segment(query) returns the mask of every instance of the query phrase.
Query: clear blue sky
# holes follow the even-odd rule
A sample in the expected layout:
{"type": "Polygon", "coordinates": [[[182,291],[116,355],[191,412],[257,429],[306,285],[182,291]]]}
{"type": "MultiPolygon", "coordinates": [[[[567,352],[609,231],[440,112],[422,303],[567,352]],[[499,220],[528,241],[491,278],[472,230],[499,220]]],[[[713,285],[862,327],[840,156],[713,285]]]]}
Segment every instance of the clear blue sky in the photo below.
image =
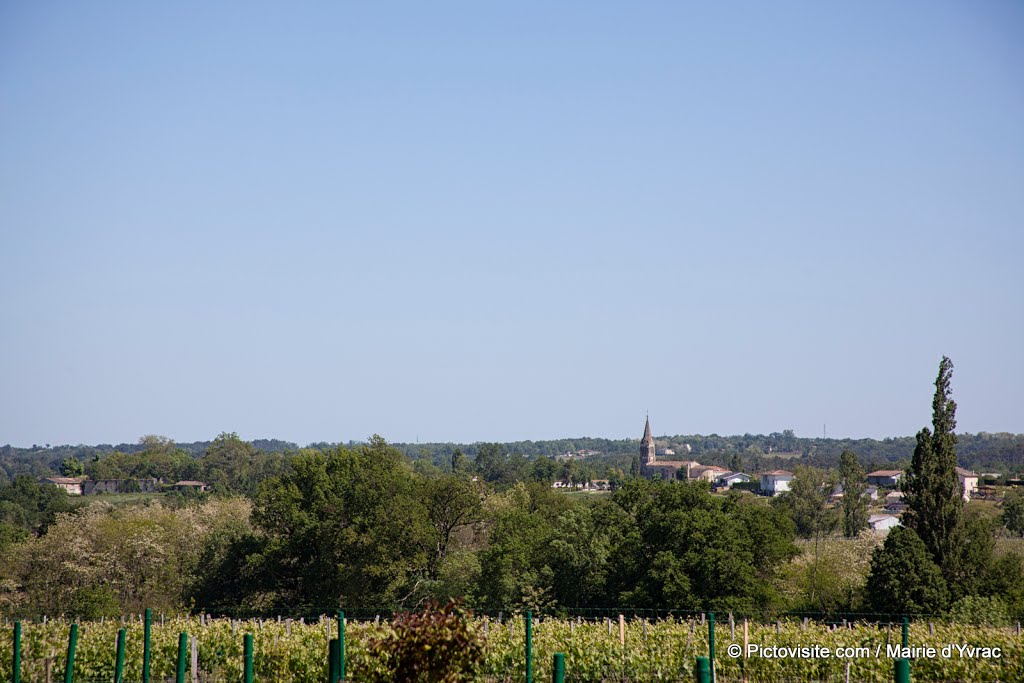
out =
{"type": "Polygon", "coordinates": [[[509,3],[5,2],[0,14],[0,444],[117,443],[155,432],[183,441],[211,438],[221,431],[306,442],[360,439],[377,432],[394,441],[536,439],[571,436],[639,437],[647,409],[656,433],[764,433],[792,428],[800,435],[883,436],[911,434],[929,421],[932,386],[942,354],[952,356],[960,431],[1024,431],[1024,4],[1017,2],[518,2],[509,3]]]}

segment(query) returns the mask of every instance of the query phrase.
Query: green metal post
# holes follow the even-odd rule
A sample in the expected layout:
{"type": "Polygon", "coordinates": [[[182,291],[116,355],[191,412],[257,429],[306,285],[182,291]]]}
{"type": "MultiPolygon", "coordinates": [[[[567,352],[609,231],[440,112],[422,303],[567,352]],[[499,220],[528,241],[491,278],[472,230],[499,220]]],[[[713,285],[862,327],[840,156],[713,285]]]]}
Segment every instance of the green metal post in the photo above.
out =
{"type": "Polygon", "coordinates": [[[555,653],[553,656],[552,683],[564,683],[565,675],[565,668],[564,653],[555,653]]]}
{"type": "Polygon", "coordinates": [[[346,677],[345,652],[345,615],[344,611],[338,611],[338,638],[337,673],[338,680],[344,681],[346,677]]]}
{"type": "Polygon", "coordinates": [[[177,664],[176,671],[176,683],[185,683],[185,679],[187,666],[188,640],[188,633],[182,632],[179,636],[177,664]]]}
{"type": "Polygon", "coordinates": [[[908,617],[904,615],[902,623],[902,645],[904,648],[908,647],[909,643],[908,633],[909,623],[908,617]]]}
{"type": "Polygon", "coordinates": [[[151,673],[151,638],[152,610],[148,608],[145,610],[144,623],[144,637],[143,660],[142,683],[150,683],[151,673]]]}
{"type": "Polygon", "coordinates": [[[910,683],[910,663],[909,659],[902,658],[895,660],[895,666],[894,677],[895,683],[910,683]]]}
{"type": "Polygon", "coordinates": [[[22,628],[20,620],[14,623],[12,662],[12,683],[20,683],[21,679],[20,671],[21,667],[21,642],[22,628]]]}
{"type": "Polygon", "coordinates": [[[252,634],[245,634],[243,641],[243,655],[244,677],[244,683],[253,683],[253,638],[252,634]]]}
{"type": "Polygon", "coordinates": [[[74,663],[78,637],[78,624],[71,624],[66,659],[64,678],[64,683],[73,683],[74,677],[74,663]]]}
{"type": "Polygon", "coordinates": [[[711,679],[709,658],[705,657],[696,657],[695,674],[695,679],[696,683],[710,683],[711,679]]]}
{"type": "Polygon", "coordinates": [[[123,679],[123,673],[125,657],[126,635],[126,629],[122,628],[117,633],[116,653],[115,664],[114,683],[122,683],[123,679]]]}
{"type": "Polygon", "coordinates": [[[328,675],[327,677],[328,683],[337,683],[338,679],[339,641],[339,639],[329,639],[328,650],[328,675]]]}
{"type": "Polygon", "coordinates": [[[525,626],[525,646],[526,668],[526,683],[533,683],[532,643],[532,611],[527,611],[524,616],[525,626]]]}
{"type": "Polygon", "coordinates": [[[711,681],[715,681],[715,617],[713,612],[708,612],[709,636],[709,661],[711,681]]]}

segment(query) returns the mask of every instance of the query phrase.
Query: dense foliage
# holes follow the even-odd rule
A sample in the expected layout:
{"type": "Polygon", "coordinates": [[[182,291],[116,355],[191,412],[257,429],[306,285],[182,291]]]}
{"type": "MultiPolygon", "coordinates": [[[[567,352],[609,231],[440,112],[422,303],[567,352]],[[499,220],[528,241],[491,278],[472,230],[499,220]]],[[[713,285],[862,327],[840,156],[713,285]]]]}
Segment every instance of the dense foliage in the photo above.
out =
{"type": "MultiPolygon", "coordinates": [[[[66,453],[49,464],[65,473],[134,485],[133,492],[75,497],[25,474],[0,484],[0,610],[5,615],[62,614],[90,619],[150,608],[232,614],[264,614],[284,609],[321,610],[368,607],[392,610],[456,598],[475,609],[555,611],[570,608],[725,610],[772,616],[792,609],[842,614],[862,610],[936,613],[996,602],[1012,617],[1024,615],[1024,561],[1008,547],[1024,529],[1021,495],[1008,493],[1000,511],[990,499],[966,513],[956,472],[955,406],[950,387],[952,364],[943,357],[935,387],[932,428],[922,430],[906,476],[906,527],[892,532],[883,544],[864,528],[867,509],[864,474],[857,453],[843,451],[838,472],[812,466],[813,456],[799,460],[788,492],[770,500],[743,491],[711,492],[706,481],[649,481],[636,476],[636,460],[623,469],[609,467],[608,493],[567,493],[551,485],[587,483],[594,472],[579,458],[528,457],[499,443],[456,448],[436,467],[428,452],[415,457],[375,436],[365,443],[271,452],[223,432],[198,454],[160,436],[144,436],[135,448],[92,454],[66,453]],[[840,525],[847,550],[834,552],[840,525]],[[173,483],[180,477],[204,481],[209,493],[193,482],[173,483]],[[863,549],[858,561],[849,549],[863,549]],[[844,494],[836,504],[837,482],[844,494]]],[[[733,470],[768,456],[749,447],[729,459],[733,470]]],[[[790,432],[770,437],[781,449],[798,443],[790,432]]]]}
{"type": "MultiPolygon", "coordinates": [[[[889,469],[909,463],[916,445],[916,437],[898,437],[883,439],[840,439],[816,437],[797,437],[790,429],[765,435],[666,435],[657,439],[658,448],[670,448],[706,464],[720,465],[732,470],[756,471],[790,467],[793,457],[799,458],[801,463],[821,468],[837,469],[843,451],[855,451],[866,469],[889,469]]],[[[497,453],[486,473],[490,481],[524,481],[535,476],[553,478],[561,463],[556,466],[553,459],[563,454],[584,451],[592,453],[575,464],[583,477],[611,478],[615,472],[629,473],[636,455],[637,440],[582,437],[557,440],[462,444],[450,443],[392,444],[411,460],[427,462],[442,470],[453,471],[453,462],[473,463],[483,454],[482,464],[497,453]],[[537,461],[546,460],[537,470],[537,461]]],[[[22,473],[39,476],[56,475],[67,458],[79,460],[92,478],[117,478],[121,476],[162,476],[171,480],[203,478],[202,462],[218,441],[175,443],[163,437],[148,436],[133,444],[67,445],[0,446],[0,481],[22,473]]],[[[980,471],[1019,475],[1024,472],[1024,434],[995,433],[957,434],[957,454],[961,465],[980,471]]],[[[244,442],[250,453],[245,456],[248,479],[257,480],[280,471],[280,463],[302,449],[293,443],[268,438],[244,442]]],[[[312,443],[306,449],[326,451],[340,446],[355,447],[361,444],[351,441],[342,444],[312,443]]]]}

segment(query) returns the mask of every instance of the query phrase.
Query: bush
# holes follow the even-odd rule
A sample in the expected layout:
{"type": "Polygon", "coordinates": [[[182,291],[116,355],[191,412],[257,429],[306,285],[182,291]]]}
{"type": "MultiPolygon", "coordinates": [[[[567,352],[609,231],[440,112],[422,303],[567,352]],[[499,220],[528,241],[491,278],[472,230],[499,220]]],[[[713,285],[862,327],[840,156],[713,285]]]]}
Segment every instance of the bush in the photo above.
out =
{"type": "Polygon", "coordinates": [[[873,552],[866,588],[871,609],[880,614],[939,614],[948,603],[949,594],[946,583],[939,568],[931,558],[923,542],[913,530],[899,525],[889,532],[883,545],[873,552]]]}
{"type": "Polygon", "coordinates": [[[978,625],[1005,626],[1011,623],[1006,604],[1000,599],[996,597],[967,596],[955,602],[950,609],[950,617],[954,622],[959,623],[978,625]]]}
{"type": "Polygon", "coordinates": [[[473,678],[482,664],[484,653],[482,640],[459,602],[451,601],[442,607],[438,602],[430,603],[421,612],[397,614],[388,633],[370,640],[369,649],[375,659],[383,663],[382,671],[373,672],[366,680],[376,683],[399,681],[411,683],[455,683],[473,678]]]}

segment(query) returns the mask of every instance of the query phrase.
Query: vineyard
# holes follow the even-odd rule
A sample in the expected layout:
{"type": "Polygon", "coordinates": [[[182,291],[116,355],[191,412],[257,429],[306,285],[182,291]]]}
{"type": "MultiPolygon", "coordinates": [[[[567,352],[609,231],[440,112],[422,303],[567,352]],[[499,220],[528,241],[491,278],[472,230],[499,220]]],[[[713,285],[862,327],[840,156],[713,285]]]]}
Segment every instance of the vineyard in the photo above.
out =
{"type": "MultiPolygon", "coordinates": [[[[702,617],[684,619],[598,619],[534,618],[532,625],[532,661],[535,681],[551,681],[552,655],[557,652],[565,653],[566,681],[692,681],[695,657],[709,655],[709,624],[702,617]]],[[[253,635],[255,681],[309,683],[326,681],[328,639],[338,637],[336,620],[325,618],[314,620],[236,620],[193,617],[166,619],[157,617],[152,624],[151,682],[174,681],[180,633],[189,633],[189,681],[194,666],[200,683],[243,681],[243,635],[253,635]],[[196,646],[193,665],[192,637],[196,646]]],[[[901,644],[901,625],[869,624],[830,625],[794,620],[768,624],[751,622],[746,628],[746,642],[763,646],[865,647],[872,655],[846,658],[746,658],[729,656],[730,645],[744,645],[743,620],[719,622],[715,631],[715,665],[718,681],[844,681],[881,682],[893,681],[893,660],[886,657],[886,646],[901,644]]],[[[1018,628],[919,622],[910,623],[908,643],[913,647],[959,645],[1001,649],[998,658],[959,656],[914,659],[911,668],[913,681],[1024,681],[1024,644],[1018,628]]],[[[143,681],[143,625],[137,616],[131,621],[80,622],[73,681],[82,683],[114,681],[116,634],[121,627],[127,629],[124,681],[143,681]]],[[[526,623],[521,615],[511,618],[473,618],[470,628],[484,643],[484,662],[476,680],[494,682],[526,680],[526,623]]],[[[70,623],[59,619],[42,622],[22,622],[21,673],[23,682],[63,681],[70,623]]],[[[345,629],[346,680],[361,681],[382,666],[366,645],[391,627],[386,620],[349,621],[345,629]]],[[[0,681],[12,681],[12,625],[7,623],[0,648],[0,681]]]]}

